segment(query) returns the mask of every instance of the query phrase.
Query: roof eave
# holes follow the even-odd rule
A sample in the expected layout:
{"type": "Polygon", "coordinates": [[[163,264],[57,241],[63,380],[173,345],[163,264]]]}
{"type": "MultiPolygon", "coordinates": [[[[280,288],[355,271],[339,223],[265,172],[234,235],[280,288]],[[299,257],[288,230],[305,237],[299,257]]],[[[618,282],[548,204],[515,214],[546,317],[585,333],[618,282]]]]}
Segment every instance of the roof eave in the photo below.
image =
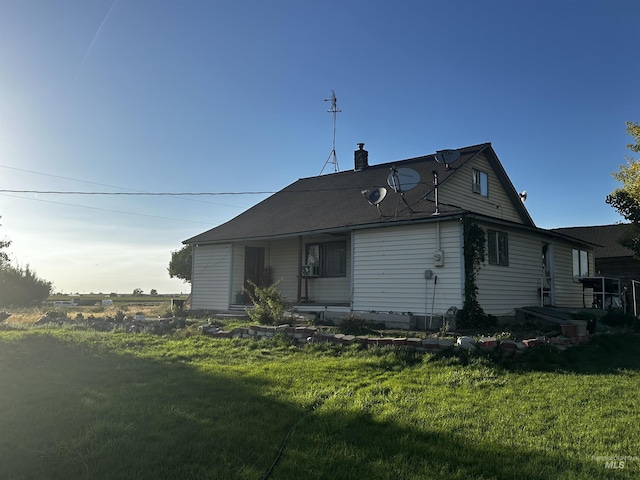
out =
{"type": "Polygon", "coordinates": [[[455,219],[465,215],[469,212],[464,211],[455,213],[439,214],[434,214],[430,217],[415,219],[392,220],[388,221],[335,227],[325,229],[309,230],[266,236],[222,238],[213,240],[193,241],[196,237],[183,241],[182,244],[205,245],[265,241],[274,240],[278,240],[303,236],[345,233],[360,230],[417,224],[430,223],[438,221],[455,219]]]}
{"type": "Polygon", "coordinates": [[[529,214],[517,191],[512,183],[491,144],[488,142],[482,150],[487,158],[503,187],[515,209],[520,216],[524,224],[536,228],[536,226],[532,218],[529,214]]]}

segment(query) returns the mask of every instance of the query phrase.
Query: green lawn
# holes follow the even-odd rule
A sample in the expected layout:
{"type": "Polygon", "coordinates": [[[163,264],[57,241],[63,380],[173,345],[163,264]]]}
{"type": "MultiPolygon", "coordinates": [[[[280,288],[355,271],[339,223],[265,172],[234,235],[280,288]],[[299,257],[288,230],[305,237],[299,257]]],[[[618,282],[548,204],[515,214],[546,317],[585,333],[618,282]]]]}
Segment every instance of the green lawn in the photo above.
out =
{"type": "Polygon", "coordinates": [[[65,328],[13,328],[0,326],[0,479],[262,479],[270,471],[270,479],[545,479],[640,478],[640,349],[637,336],[611,335],[598,337],[592,344],[560,353],[542,348],[531,355],[497,363],[484,357],[448,357],[416,356],[397,350],[320,345],[295,348],[282,338],[269,341],[217,340],[199,336],[185,338],[96,332],[65,328]]]}

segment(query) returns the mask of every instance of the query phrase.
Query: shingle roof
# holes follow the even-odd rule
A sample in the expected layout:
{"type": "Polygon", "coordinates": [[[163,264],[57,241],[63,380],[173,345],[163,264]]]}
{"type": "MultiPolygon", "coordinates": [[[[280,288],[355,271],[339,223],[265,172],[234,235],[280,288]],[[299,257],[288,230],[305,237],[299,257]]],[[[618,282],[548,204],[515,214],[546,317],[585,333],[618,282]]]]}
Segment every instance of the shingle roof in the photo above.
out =
{"type": "MultiPolygon", "coordinates": [[[[448,166],[435,160],[435,154],[394,162],[371,166],[359,171],[352,170],[320,176],[300,179],[229,221],[183,242],[188,243],[205,243],[291,236],[303,233],[341,231],[390,223],[434,220],[435,204],[432,198],[434,172],[438,173],[438,182],[441,187],[462,166],[480,152],[485,152],[506,190],[515,200],[516,209],[521,203],[489,143],[459,149],[460,158],[448,166]],[[418,172],[421,180],[417,187],[404,193],[405,205],[400,194],[393,191],[387,184],[390,168],[410,168],[418,172]],[[375,189],[379,187],[387,187],[387,195],[379,210],[367,202],[361,191],[375,189]]],[[[461,214],[466,211],[454,205],[439,204],[439,218],[461,214]]],[[[534,226],[525,208],[521,207],[521,215],[525,223],[534,226]]]]}
{"type": "Polygon", "coordinates": [[[632,250],[622,246],[618,241],[621,236],[624,229],[629,224],[613,224],[609,225],[570,227],[552,229],[552,231],[573,237],[596,245],[594,248],[595,258],[626,257],[632,257],[634,254],[632,250]]]}

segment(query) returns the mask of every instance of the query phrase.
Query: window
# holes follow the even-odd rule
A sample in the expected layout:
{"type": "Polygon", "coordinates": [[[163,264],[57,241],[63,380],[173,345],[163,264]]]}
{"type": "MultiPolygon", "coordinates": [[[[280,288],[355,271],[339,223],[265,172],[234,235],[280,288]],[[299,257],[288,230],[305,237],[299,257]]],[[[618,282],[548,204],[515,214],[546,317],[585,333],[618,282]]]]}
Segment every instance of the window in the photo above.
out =
{"type": "Polygon", "coordinates": [[[311,244],[307,244],[306,249],[306,259],[307,265],[314,267],[312,270],[317,271],[317,276],[328,277],[342,277],[346,276],[346,241],[339,241],[311,244]]]}
{"type": "Polygon", "coordinates": [[[508,266],[508,238],[507,233],[498,231],[488,230],[488,252],[489,264],[508,266]]]}
{"type": "Polygon", "coordinates": [[[472,191],[483,196],[488,196],[488,174],[484,172],[473,169],[472,191]]]}
{"type": "Polygon", "coordinates": [[[588,252],[583,250],[572,249],[572,253],[573,273],[574,280],[577,280],[582,277],[588,277],[589,273],[588,252]]]}

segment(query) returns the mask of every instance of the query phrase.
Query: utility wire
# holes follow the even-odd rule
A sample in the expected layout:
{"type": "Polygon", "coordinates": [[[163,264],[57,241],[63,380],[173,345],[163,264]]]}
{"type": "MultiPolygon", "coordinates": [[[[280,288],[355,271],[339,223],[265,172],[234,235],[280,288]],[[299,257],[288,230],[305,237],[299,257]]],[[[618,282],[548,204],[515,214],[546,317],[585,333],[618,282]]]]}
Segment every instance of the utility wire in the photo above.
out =
{"type": "MultiPolygon", "coordinates": [[[[0,165],[1,168],[23,172],[38,175],[67,180],[94,185],[96,185],[139,193],[142,194],[148,192],[141,190],[96,182],[58,175],[14,167],[0,165]]],[[[238,206],[218,203],[209,202],[202,200],[198,200],[190,198],[181,198],[175,195],[178,198],[185,201],[189,201],[209,204],[214,205],[219,205],[237,208],[239,208],[238,206]]],[[[45,193],[43,192],[38,192],[11,190],[6,190],[7,192],[16,193],[45,193]]],[[[108,193],[112,195],[116,193],[108,193]]]]}
{"type": "Polygon", "coordinates": [[[142,192],[138,191],[132,192],[105,192],[73,191],[53,191],[31,190],[22,190],[0,189],[0,193],[19,193],[42,194],[80,195],[90,195],[133,196],[205,196],[210,195],[214,196],[231,195],[249,195],[272,194],[276,192],[270,191],[229,192],[142,192]]]}
{"type": "MultiPolygon", "coordinates": [[[[93,195],[116,196],[220,196],[228,195],[230,196],[253,195],[271,195],[279,192],[271,191],[247,191],[225,192],[148,192],[142,191],[120,192],[77,191],[43,190],[28,190],[6,189],[0,189],[0,193],[17,193],[40,194],[73,195],[93,195]]],[[[359,191],[368,188],[374,188],[370,185],[353,185],[348,187],[328,188],[300,189],[283,189],[279,193],[286,194],[316,192],[359,191]]],[[[420,182],[420,184],[430,186],[428,182],[420,182]]]]}
{"type": "Polygon", "coordinates": [[[106,187],[122,189],[122,190],[141,191],[133,189],[107,184],[84,180],[69,177],[58,175],[41,172],[25,169],[3,165],[0,165],[0,168],[3,168],[22,172],[62,179],[74,181],[84,183],[103,186],[106,187]]]}
{"type": "Polygon", "coordinates": [[[78,207],[88,209],[117,213],[138,216],[167,220],[201,224],[210,226],[211,224],[206,222],[202,222],[177,218],[165,217],[153,215],[136,213],[96,207],[92,207],[85,205],[81,205],[69,203],[46,200],[15,195],[11,195],[4,193],[0,193],[0,195],[28,200],[61,205],[78,207]]]}

